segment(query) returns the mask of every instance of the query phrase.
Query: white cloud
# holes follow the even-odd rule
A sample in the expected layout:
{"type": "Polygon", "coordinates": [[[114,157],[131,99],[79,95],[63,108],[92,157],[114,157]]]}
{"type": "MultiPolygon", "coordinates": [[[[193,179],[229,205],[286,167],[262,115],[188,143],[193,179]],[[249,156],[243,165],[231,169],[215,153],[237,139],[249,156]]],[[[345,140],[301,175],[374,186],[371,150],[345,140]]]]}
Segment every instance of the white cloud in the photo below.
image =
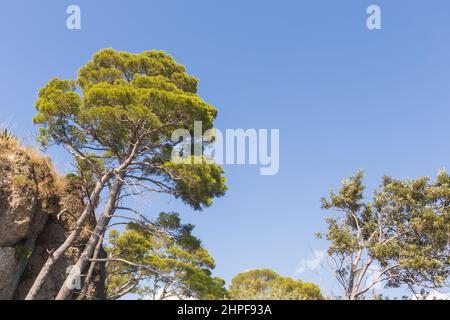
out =
{"type": "Polygon", "coordinates": [[[432,291],[434,292],[431,292],[427,295],[419,295],[418,297],[414,295],[412,296],[412,300],[450,300],[450,293],[443,293],[436,291],[432,291]]]}
{"type": "Polygon", "coordinates": [[[314,250],[313,255],[313,257],[309,259],[303,259],[298,267],[295,272],[297,274],[302,274],[307,271],[313,271],[319,268],[326,258],[326,251],[314,250]]]}

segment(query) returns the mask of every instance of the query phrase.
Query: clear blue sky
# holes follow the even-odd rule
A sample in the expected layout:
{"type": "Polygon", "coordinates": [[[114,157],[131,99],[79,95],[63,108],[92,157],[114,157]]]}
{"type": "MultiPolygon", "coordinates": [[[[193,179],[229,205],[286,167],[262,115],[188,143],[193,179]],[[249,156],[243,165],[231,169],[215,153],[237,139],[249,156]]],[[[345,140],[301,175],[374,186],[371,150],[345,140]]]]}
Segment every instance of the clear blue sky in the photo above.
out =
{"type": "MultiPolygon", "coordinates": [[[[450,160],[450,40],[450,2],[446,0],[417,1],[407,0],[385,1],[378,0],[238,1],[166,1],[84,1],[30,1],[16,0],[2,6],[0,13],[0,121],[8,120],[14,131],[25,138],[37,130],[31,123],[37,90],[53,77],[74,78],[79,67],[85,64],[96,51],[106,47],[135,52],[151,49],[163,49],[187,66],[189,73],[200,78],[200,95],[219,109],[217,128],[279,128],[281,132],[281,165],[279,174],[272,177],[260,176],[257,166],[226,166],[229,193],[203,213],[192,212],[177,201],[156,200],[147,208],[153,215],[162,209],[180,211],[185,221],[197,224],[196,232],[217,261],[216,274],[229,281],[235,274],[250,268],[271,268],[286,276],[292,276],[302,260],[311,257],[311,250],[325,250],[326,243],[315,240],[314,233],[324,229],[323,219],[326,213],[320,210],[320,198],[339,186],[341,180],[361,168],[366,169],[369,188],[375,187],[383,174],[399,177],[434,176],[439,168],[448,167],[450,160]],[[78,4],[82,11],[82,31],[70,31],[65,27],[66,9],[69,4],[78,4]],[[382,31],[369,31],[366,27],[366,7],[377,3],[382,9],[382,31]]],[[[67,170],[65,154],[52,150],[59,171],[67,170]]],[[[300,276],[320,283],[320,278],[311,271],[300,276]]]]}

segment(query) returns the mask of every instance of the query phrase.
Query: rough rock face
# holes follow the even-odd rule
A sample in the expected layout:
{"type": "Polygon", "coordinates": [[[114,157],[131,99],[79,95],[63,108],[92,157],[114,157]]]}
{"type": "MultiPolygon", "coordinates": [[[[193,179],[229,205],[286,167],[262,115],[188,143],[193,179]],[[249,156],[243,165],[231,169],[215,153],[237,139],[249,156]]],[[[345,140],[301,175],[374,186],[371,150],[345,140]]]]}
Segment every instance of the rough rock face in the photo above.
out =
{"type": "Polygon", "coordinates": [[[15,248],[8,247],[6,248],[0,248],[0,271],[1,269],[0,278],[0,299],[11,299],[13,292],[10,292],[16,284],[17,278],[10,275],[15,275],[20,268],[20,260],[16,258],[16,252],[15,248]]]}
{"type": "Polygon", "coordinates": [[[41,232],[46,222],[47,214],[43,211],[44,207],[48,206],[53,190],[54,177],[52,175],[52,171],[46,160],[42,159],[37,160],[32,158],[23,150],[16,148],[8,153],[6,149],[0,152],[0,247],[10,247],[15,245],[20,241],[41,232]],[[47,188],[45,192],[39,189],[47,188]]]}
{"type": "MultiPolygon", "coordinates": [[[[43,231],[38,238],[33,252],[14,296],[15,299],[23,299],[32,285],[37,274],[34,270],[40,270],[48,258],[48,253],[57,248],[61,245],[72,230],[83,208],[83,203],[77,195],[71,191],[73,186],[70,182],[66,182],[63,190],[61,192],[60,209],[66,213],[57,218],[57,216],[50,216],[46,225],[43,231]]],[[[59,290],[66,275],[67,270],[77,261],[83,249],[84,244],[88,241],[90,234],[88,230],[92,230],[92,223],[88,223],[75,244],[65,253],[64,258],[59,261],[54,267],[49,277],[40,292],[37,298],[43,300],[52,299],[59,290]]],[[[85,296],[79,298],[90,299],[105,299],[104,286],[104,270],[98,269],[89,285],[89,289],[85,296]]]]}
{"type": "MultiPolygon", "coordinates": [[[[38,239],[32,255],[21,278],[20,283],[15,291],[14,298],[20,300],[24,299],[35,279],[37,275],[36,270],[40,270],[48,258],[48,252],[59,247],[65,239],[65,223],[57,220],[55,217],[51,217],[47,225],[41,235],[38,239]]],[[[83,248],[82,240],[88,241],[86,237],[84,237],[66,252],[63,258],[56,264],[36,299],[43,300],[53,299],[56,296],[71,265],[73,265],[79,257],[83,248]]],[[[79,298],[88,299],[105,299],[104,286],[104,269],[99,269],[94,275],[93,279],[89,285],[89,289],[85,296],[79,298]]]]}
{"type": "MultiPolygon", "coordinates": [[[[60,246],[72,230],[84,206],[83,201],[76,183],[68,179],[61,178],[56,175],[49,161],[31,150],[20,147],[15,140],[6,141],[0,137],[0,300],[11,299],[23,299],[26,295],[43,265],[49,256],[50,251],[60,246]]],[[[67,268],[74,264],[83,249],[84,244],[89,238],[93,219],[85,227],[77,242],[66,253],[64,257],[56,264],[39,295],[38,299],[53,300],[64,281],[67,268]]],[[[81,299],[105,299],[104,276],[104,269],[100,264],[95,271],[86,293],[81,299]]]]}

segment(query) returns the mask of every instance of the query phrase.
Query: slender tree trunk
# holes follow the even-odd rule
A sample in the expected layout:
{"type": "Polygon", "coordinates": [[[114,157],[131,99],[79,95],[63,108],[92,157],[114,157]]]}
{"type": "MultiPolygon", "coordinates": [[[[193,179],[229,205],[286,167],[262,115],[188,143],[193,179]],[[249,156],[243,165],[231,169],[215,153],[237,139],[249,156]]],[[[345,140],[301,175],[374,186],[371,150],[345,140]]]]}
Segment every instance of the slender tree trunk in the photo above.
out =
{"type": "Polygon", "coordinates": [[[348,287],[347,292],[347,299],[350,300],[354,300],[354,286],[355,272],[354,274],[355,267],[352,262],[352,264],[351,269],[349,275],[348,287]]]}
{"type": "MultiPolygon", "coordinates": [[[[123,184],[122,178],[123,180],[123,173],[116,176],[116,180],[111,190],[102,215],[99,219],[97,224],[93,232],[80,257],[74,267],[81,272],[83,272],[89,264],[92,257],[97,246],[98,242],[108,226],[115,209],[118,198],[120,195],[123,184]]],[[[73,285],[78,275],[72,272],[66,279],[55,300],[69,300],[73,292],[73,285]]]]}
{"type": "Polygon", "coordinates": [[[60,247],[54,252],[50,256],[43,267],[35,280],[26,297],[25,300],[35,300],[40,290],[45,282],[53,267],[78,238],[88,218],[91,216],[91,212],[96,209],[91,207],[90,203],[98,203],[101,193],[107,181],[112,177],[112,173],[107,173],[98,181],[90,197],[90,200],[77,222],[73,231],[60,247]]]}
{"type": "MultiPolygon", "coordinates": [[[[78,296],[77,300],[84,300],[89,289],[89,283],[95,271],[96,263],[92,262],[87,273],[85,278],[83,282],[83,286],[81,291],[78,296]]],[[[101,236],[97,244],[93,255],[93,259],[97,259],[100,252],[101,249],[102,251],[102,246],[104,235],[101,236]]]]}
{"type": "MultiPolygon", "coordinates": [[[[114,170],[115,180],[114,184],[109,194],[103,213],[97,222],[97,224],[91,236],[80,257],[74,267],[77,268],[81,272],[86,269],[87,265],[89,264],[99,240],[104,233],[109,223],[117,205],[117,202],[120,196],[124,178],[128,167],[136,157],[140,144],[139,138],[137,139],[130,148],[127,158],[119,167],[114,170]]],[[[55,300],[68,300],[71,296],[73,292],[72,285],[78,275],[71,273],[66,279],[55,300]]],[[[109,176],[108,180],[113,177],[109,176]]]]}

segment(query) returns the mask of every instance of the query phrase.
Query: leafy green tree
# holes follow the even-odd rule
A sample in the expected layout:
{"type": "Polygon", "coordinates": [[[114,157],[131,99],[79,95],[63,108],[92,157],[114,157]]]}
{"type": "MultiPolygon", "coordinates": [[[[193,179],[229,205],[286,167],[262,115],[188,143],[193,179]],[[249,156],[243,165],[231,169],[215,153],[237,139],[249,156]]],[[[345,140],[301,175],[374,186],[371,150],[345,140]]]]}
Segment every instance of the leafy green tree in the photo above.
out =
{"type": "Polygon", "coordinates": [[[336,216],[327,218],[328,232],[320,235],[331,242],[328,251],[337,280],[344,290],[346,299],[361,299],[378,284],[383,284],[387,287],[395,288],[405,286],[415,294],[420,290],[432,290],[446,286],[450,269],[450,176],[444,171],[440,171],[434,182],[427,177],[403,180],[384,177],[380,189],[375,191],[371,202],[364,202],[363,172],[359,172],[348,180],[344,180],[342,185],[337,193],[331,192],[329,199],[323,199],[323,208],[336,211],[336,216]]]}
{"type": "Polygon", "coordinates": [[[107,281],[108,295],[109,299],[117,299],[129,293],[139,294],[143,299],[185,299],[189,298],[202,299],[222,299],[227,295],[224,286],[225,282],[219,278],[212,277],[211,273],[215,266],[214,260],[201,245],[201,241],[192,234],[194,226],[181,224],[178,214],[172,213],[161,213],[159,217],[155,223],[142,222],[136,223],[129,223],[122,234],[115,230],[110,232],[110,245],[106,250],[108,254],[107,272],[108,276],[107,281]]]}
{"type": "MultiPolygon", "coordinates": [[[[138,54],[104,49],[94,55],[93,59],[80,69],[76,80],[62,80],[55,78],[40,90],[36,106],[38,112],[33,121],[41,127],[39,139],[44,146],[55,144],[64,146],[72,155],[79,172],[89,171],[91,188],[85,200],[86,206],[72,233],[60,248],[53,252],[42,269],[28,294],[27,299],[34,299],[54,265],[78,237],[88,218],[99,207],[103,209],[97,220],[97,224],[76,266],[84,272],[95,256],[98,244],[116,211],[126,209],[121,205],[126,196],[135,196],[144,192],[165,193],[180,199],[198,211],[211,204],[213,198],[223,196],[226,190],[222,168],[210,162],[193,165],[173,162],[171,158],[172,149],[181,142],[171,140],[172,131],[183,128],[194,134],[194,121],[201,121],[205,130],[211,129],[217,114],[216,109],[202,100],[197,94],[198,79],[187,74],[184,66],[177,64],[172,57],[161,51],[148,51],[138,54]]],[[[70,275],[55,299],[69,299],[73,292],[70,288],[75,276],[70,275]]]]}
{"type": "Polygon", "coordinates": [[[257,269],[244,272],[239,274],[233,278],[232,283],[229,289],[229,294],[231,299],[240,300],[322,300],[323,297],[318,286],[312,283],[303,282],[299,280],[294,280],[287,277],[282,277],[272,270],[266,269],[257,269]]]}

